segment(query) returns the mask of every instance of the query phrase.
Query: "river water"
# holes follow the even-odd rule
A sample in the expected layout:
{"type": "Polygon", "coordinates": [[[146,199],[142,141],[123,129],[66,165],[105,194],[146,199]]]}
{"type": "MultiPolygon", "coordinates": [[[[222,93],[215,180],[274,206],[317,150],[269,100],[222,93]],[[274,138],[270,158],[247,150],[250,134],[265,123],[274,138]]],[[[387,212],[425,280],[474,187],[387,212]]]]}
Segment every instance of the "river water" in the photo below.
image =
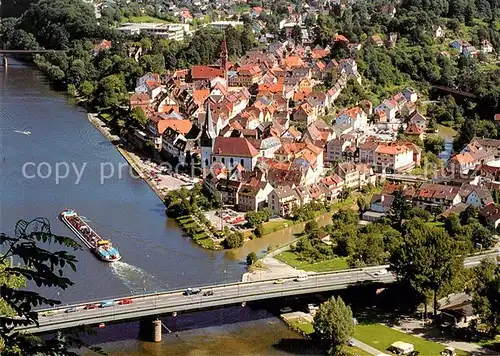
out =
{"type": "MultiPolygon", "coordinates": [[[[11,60],[8,70],[0,74],[0,231],[12,234],[15,223],[20,219],[30,220],[40,216],[50,220],[53,233],[74,237],[57,218],[63,208],[73,208],[88,219],[90,224],[104,237],[109,237],[119,249],[123,257],[122,261],[112,264],[106,264],[99,261],[86,249],[74,252],[79,262],[75,273],[68,271],[68,275],[76,284],[65,291],[46,291],[45,295],[67,303],[109,298],[118,296],[230,281],[239,280],[245,271],[244,259],[249,252],[264,252],[268,245],[278,245],[294,239],[293,234],[303,228],[298,225],[251,242],[239,250],[214,252],[202,249],[185,237],[175,222],[166,219],[164,205],[145,183],[131,176],[123,158],[111,144],[87,121],[85,111],[69,101],[65,95],[52,90],[39,72],[11,60]],[[70,168],[68,176],[56,182],[55,171],[57,162],[62,176],[65,162],[70,168]],[[101,170],[111,177],[111,166],[114,170],[113,177],[101,181],[101,170]],[[33,163],[23,172],[23,166],[27,163],[33,163]]],[[[210,311],[183,316],[176,321],[171,318],[164,321],[175,333],[164,335],[164,342],[159,344],[144,343],[136,340],[136,323],[105,327],[92,341],[101,345],[112,355],[282,355],[311,353],[310,344],[305,346],[299,335],[291,331],[278,319],[261,308],[232,307],[216,311],[210,311]]]]}
{"type": "Polygon", "coordinates": [[[189,285],[200,285],[240,279],[245,270],[243,261],[224,251],[215,252],[203,250],[182,235],[181,231],[175,223],[166,219],[164,205],[143,181],[132,177],[121,155],[87,120],[84,110],[70,103],[65,95],[52,91],[39,72],[12,62],[7,72],[0,73],[0,100],[1,138],[0,177],[1,181],[0,202],[0,228],[2,232],[12,233],[15,222],[19,219],[30,220],[41,215],[49,219],[54,233],[74,237],[58,219],[58,214],[65,208],[72,208],[87,218],[91,226],[104,237],[109,237],[119,249],[123,257],[122,261],[112,264],[101,263],[86,248],[75,253],[79,262],[77,272],[68,275],[76,284],[58,296],[64,303],[136,293],[185,287],[189,285]],[[55,172],[58,162],[61,177],[65,172],[64,163],[71,167],[67,178],[56,181],[55,172]],[[101,179],[101,170],[107,178],[114,170],[113,178],[101,179]],[[23,174],[23,165],[32,162],[26,169],[23,174]],[[74,168],[81,173],[80,181],[74,168]]]}

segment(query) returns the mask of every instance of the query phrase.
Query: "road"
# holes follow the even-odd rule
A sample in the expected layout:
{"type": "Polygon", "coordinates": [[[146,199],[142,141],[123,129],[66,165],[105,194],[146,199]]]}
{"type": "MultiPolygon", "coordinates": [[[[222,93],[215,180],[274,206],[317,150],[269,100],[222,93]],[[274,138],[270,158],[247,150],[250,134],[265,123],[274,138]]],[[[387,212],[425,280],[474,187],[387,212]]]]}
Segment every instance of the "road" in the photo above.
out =
{"type": "Polygon", "coordinates": [[[15,330],[28,330],[32,332],[46,332],[74,327],[82,324],[89,325],[124,320],[130,320],[176,312],[200,309],[240,303],[256,300],[278,297],[305,294],[346,288],[357,283],[369,282],[390,283],[395,282],[395,277],[390,273],[377,275],[377,271],[386,266],[377,266],[368,268],[336,273],[315,274],[302,281],[296,281],[292,278],[282,279],[282,283],[275,283],[277,280],[271,280],[233,283],[224,285],[203,287],[200,294],[187,296],[180,290],[166,293],[137,296],[133,297],[131,304],[120,305],[116,304],[110,307],[91,309],[85,309],[85,305],[101,302],[84,303],[57,308],[39,311],[39,328],[32,326],[15,330]],[[214,295],[208,296],[202,295],[206,291],[212,291],[214,295]],[[77,311],[67,312],[74,307],[77,311]]]}
{"type": "MultiPolygon", "coordinates": [[[[87,304],[100,304],[101,300],[39,311],[39,328],[33,325],[15,330],[28,330],[32,332],[46,332],[74,327],[80,325],[95,325],[101,323],[138,319],[146,317],[153,317],[163,314],[221,306],[271,298],[297,295],[343,289],[361,283],[391,283],[396,280],[395,276],[388,272],[380,274],[378,271],[386,269],[389,265],[385,265],[345,271],[312,274],[302,281],[296,281],[292,278],[284,278],[278,284],[276,280],[269,280],[233,283],[215,286],[204,286],[200,294],[185,296],[183,290],[154,294],[148,294],[131,297],[132,303],[123,305],[118,304],[119,299],[114,299],[114,305],[109,307],[90,309],[84,309],[87,304]],[[212,291],[214,295],[202,295],[206,291],[212,291]]],[[[464,262],[464,267],[471,268],[479,264],[481,260],[485,258],[498,256],[500,252],[495,252],[469,257],[464,262]]]]}

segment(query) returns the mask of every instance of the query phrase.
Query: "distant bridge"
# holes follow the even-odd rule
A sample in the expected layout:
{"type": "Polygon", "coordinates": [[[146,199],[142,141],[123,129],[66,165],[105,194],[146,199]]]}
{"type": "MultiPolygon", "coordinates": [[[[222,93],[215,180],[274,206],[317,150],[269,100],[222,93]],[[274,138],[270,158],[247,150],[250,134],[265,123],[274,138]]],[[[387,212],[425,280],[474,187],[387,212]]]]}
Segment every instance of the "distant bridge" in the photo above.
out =
{"type": "Polygon", "coordinates": [[[461,96],[471,98],[475,98],[478,97],[474,94],[464,91],[457,90],[449,87],[444,86],[434,85],[432,88],[461,96]]]}
{"type": "MultiPolygon", "coordinates": [[[[376,273],[383,269],[388,269],[388,265],[371,267],[331,272],[311,274],[308,278],[300,281],[294,281],[293,277],[283,278],[278,284],[275,279],[249,282],[239,282],[220,285],[203,286],[201,293],[194,295],[184,295],[184,291],[180,290],[114,298],[109,307],[98,307],[102,301],[91,301],[42,310],[38,310],[39,316],[39,328],[34,325],[16,328],[19,331],[25,330],[33,333],[50,332],[76,327],[82,325],[97,325],[101,323],[141,320],[141,329],[147,330],[145,339],[156,341],[162,337],[158,330],[161,326],[156,319],[162,315],[173,315],[178,312],[185,311],[191,311],[237,304],[257,300],[338,290],[365,283],[375,283],[388,284],[397,280],[392,273],[376,273]],[[131,299],[129,304],[120,305],[119,301],[125,299],[131,299]],[[156,331],[151,334],[152,322],[156,331]],[[207,291],[211,292],[205,295],[207,291]]],[[[479,264],[484,258],[495,258],[500,255],[500,250],[466,258],[464,264],[467,269],[479,264]]]]}
{"type": "Polygon", "coordinates": [[[0,49],[0,56],[3,57],[3,64],[4,68],[8,68],[8,60],[7,55],[31,55],[35,54],[54,53],[63,53],[68,51],[66,50],[49,50],[45,49],[35,50],[10,50],[0,49]]]}
{"type": "Polygon", "coordinates": [[[0,50],[0,55],[13,54],[34,54],[53,53],[66,52],[69,50],[52,50],[42,49],[40,50],[0,50]]]}

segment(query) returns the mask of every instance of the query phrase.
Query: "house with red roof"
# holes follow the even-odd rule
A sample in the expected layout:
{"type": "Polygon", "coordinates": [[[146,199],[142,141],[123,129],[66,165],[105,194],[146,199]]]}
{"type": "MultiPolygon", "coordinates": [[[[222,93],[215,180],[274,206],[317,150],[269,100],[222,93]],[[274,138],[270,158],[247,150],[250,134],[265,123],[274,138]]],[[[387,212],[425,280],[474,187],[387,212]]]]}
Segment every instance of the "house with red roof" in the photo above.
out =
{"type": "Polygon", "coordinates": [[[317,116],[314,109],[307,102],[302,104],[297,108],[293,114],[293,120],[297,122],[302,123],[307,126],[309,125],[317,119],[317,116]]]}
{"type": "Polygon", "coordinates": [[[221,163],[230,169],[239,163],[245,170],[252,171],[255,167],[259,156],[259,152],[245,137],[219,137],[221,136],[215,138],[215,142],[212,154],[212,161],[221,163]]]}
{"type": "Polygon", "coordinates": [[[404,132],[406,135],[413,136],[417,137],[422,140],[424,136],[424,131],[421,127],[414,123],[410,123],[404,132]]]}
{"type": "Polygon", "coordinates": [[[357,130],[362,129],[367,126],[367,116],[365,112],[359,107],[353,107],[355,108],[345,109],[337,116],[335,123],[336,126],[347,126],[352,127],[353,130],[357,130]]]}

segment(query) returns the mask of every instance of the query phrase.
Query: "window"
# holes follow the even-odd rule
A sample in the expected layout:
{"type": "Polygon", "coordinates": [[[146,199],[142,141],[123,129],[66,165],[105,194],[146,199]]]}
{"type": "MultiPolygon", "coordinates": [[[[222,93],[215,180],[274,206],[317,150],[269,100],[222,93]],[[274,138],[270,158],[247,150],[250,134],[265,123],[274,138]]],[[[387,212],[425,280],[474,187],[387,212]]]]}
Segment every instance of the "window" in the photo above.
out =
{"type": "Polygon", "coordinates": [[[244,159],[241,159],[240,162],[243,167],[245,167],[244,163],[244,159]]]}
{"type": "Polygon", "coordinates": [[[225,164],[225,159],[223,158],[225,157],[221,158],[221,163],[224,164],[225,164]]]}
{"type": "Polygon", "coordinates": [[[216,157],[213,157],[213,162],[216,162],[216,157]]]}
{"type": "Polygon", "coordinates": [[[234,160],[231,156],[230,161],[230,165],[233,166],[234,162],[234,160]]]}
{"type": "Polygon", "coordinates": [[[209,165],[208,160],[209,159],[205,159],[205,166],[208,166],[209,165]]]}

